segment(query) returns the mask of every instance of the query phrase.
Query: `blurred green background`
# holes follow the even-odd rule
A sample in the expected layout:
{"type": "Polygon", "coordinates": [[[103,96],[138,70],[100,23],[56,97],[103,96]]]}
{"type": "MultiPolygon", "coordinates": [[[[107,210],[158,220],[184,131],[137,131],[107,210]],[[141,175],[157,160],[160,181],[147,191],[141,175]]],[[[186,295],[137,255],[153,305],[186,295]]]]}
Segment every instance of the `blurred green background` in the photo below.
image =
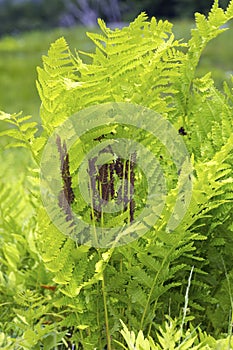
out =
{"type": "MultiPolygon", "coordinates": [[[[9,113],[23,111],[24,114],[30,114],[39,121],[39,111],[40,101],[36,90],[35,81],[37,76],[36,67],[42,64],[41,56],[47,53],[50,43],[54,41],[61,36],[64,36],[72,49],[90,51],[94,48],[92,43],[85,34],[86,31],[96,31],[96,17],[102,17],[110,25],[125,25],[142,11],[146,11],[150,17],[154,15],[158,18],[166,18],[174,22],[174,31],[177,38],[183,38],[187,40],[190,35],[190,30],[194,25],[194,11],[205,13],[209,11],[213,1],[177,0],[153,0],[136,1],[130,0],[55,0],[0,0],[0,109],[9,113]]],[[[212,70],[217,87],[221,89],[223,80],[229,80],[233,69],[233,25],[229,23],[229,29],[206,48],[198,69],[198,74],[204,74],[212,70]]],[[[229,1],[220,1],[220,4],[224,9],[229,1]]]]}

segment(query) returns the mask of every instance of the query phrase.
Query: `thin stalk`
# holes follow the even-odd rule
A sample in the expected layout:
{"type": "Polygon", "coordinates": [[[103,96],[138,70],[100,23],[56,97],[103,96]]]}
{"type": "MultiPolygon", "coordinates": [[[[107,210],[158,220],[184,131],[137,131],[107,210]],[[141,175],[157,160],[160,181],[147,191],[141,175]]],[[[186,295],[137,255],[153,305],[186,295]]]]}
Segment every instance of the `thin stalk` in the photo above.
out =
{"type": "Polygon", "coordinates": [[[131,203],[130,205],[131,201],[131,197],[130,199],[131,191],[131,181],[130,183],[131,175],[131,163],[129,159],[128,163],[127,180],[128,183],[127,188],[128,191],[127,196],[127,202],[128,218],[128,224],[130,224],[131,220],[130,211],[131,203]]]}
{"type": "Polygon", "coordinates": [[[192,266],[188,280],[188,284],[186,289],[185,300],[183,315],[183,316],[180,329],[181,331],[181,338],[183,335],[183,329],[184,325],[187,312],[188,307],[188,303],[189,297],[188,299],[190,287],[191,285],[191,281],[194,268],[194,266],[192,266]]]}
{"type": "MultiPolygon", "coordinates": [[[[101,230],[104,226],[104,216],[103,205],[100,206],[101,214],[100,220],[101,222],[101,230]]],[[[99,197],[101,201],[103,198],[103,193],[102,188],[103,184],[100,180],[99,185],[99,197]]]]}
{"type": "MultiPolygon", "coordinates": [[[[98,329],[101,329],[100,316],[100,311],[99,313],[100,307],[99,299],[100,291],[100,285],[101,284],[97,283],[97,297],[98,295],[97,299],[96,304],[97,302],[97,321],[98,329]]],[[[101,349],[103,348],[102,343],[101,334],[99,331],[99,345],[101,349]]]]}
{"type": "MultiPolygon", "coordinates": [[[[104,308],[105,323],[106,333],[107,346],[107,350],[111,350],[111,340],[109,328],[108,307],[107,309],[107,295],[106,291],[105,280],[104,271],[102,271],[102,292],[104,308]]],[[[101,205],[101,220],[100,225],[102,230],[104,226],[104,224],[103,205],[101,205]]],[[[102,200],[103,191],[101,190],[103,190],[102,186],[103,184],[100,180],[99,185],[99,196],[102,200]]],[[[99,256],[101,259],[101,255],[99,250],[99,256]]]]}
{"type": "MultiPolygon", "coordinates": [[[[89,168],[89,186],[90,190],[91,206],[91,216],[94,229],[95,242],[97,243],[98,242],[96,228],[96,220],[94,204],[93,186],[93,182],[91,178],[91,176],[93,176],[95,175],[91,173],[90,165],[89,168]]],[[[100,329],[100,325],[99,312],[97,311],[97,323],[99,326],[100,329]]],[[[102,344],[101,337],[99,338],[100,346],[102,349],[102,344]]],[[[99,304],[97,299],[97,309],[98,311],[99,310],[98,306],[99,304]]],[[[97,289],[99,289],[99,282],[97,285],[97,289]]],[[[100,258],[100,253],[98,250],[98,254],[100,258]]],[[[95,185],[96,187],[96,183],[95,181],[95,185]]],[[[103,287],[102,288],[103,290],[103,287]]]]}
{"type": "Polygon", "coordinates": [[[226,278],[227,282],[228,289],[230,301],[231,307],[230,315],[229,320],[228,336],[229,334],[228,350],[232,349],[231,348],[232,331],[233,321],[233,300],[232,295],[231,284],[227,272],[226,268],[225,263],[222,256],[221,257],[221,258],[223,265],[226,278]]]}
{"type": "Polygon", "coordinates": [[[122,215],[124,211],[125,193],[125,182],[126,178],[125,180],[126,166],[126,160],[124,160],[123,165],[123,171],[122,186],[122,199],[121,197],[122,201],[122,215]]]}
{"type": "MultiPolygon", "coordinates": [[[[149,337],[151,330],[152,326],[152,322],[151,321],[148,328],[147,337],[149,337]]],[[[157,308],[158,299],[157,299],[154,304],[153,307],[153,314],[155,314],[156,306],[157,308]]]]}
{"type": "MultiPolygon", "coordinates": [[[[157,272],[154,279],[148,296],[145,308],[144,309],[140,324],[140,329],[143,330],[143,325],[146,315],[152,296],[153,292],[160,274],[163,269],[165,264],[168,259],[169,255],[170,257],[172,253],[175,248],[172,246],[170,250],[168,252],[166,256],[163,260],[159,270],[157,272]]],[[[158,298],[155,302],[156,305],[157,303],[158,298]]]]}
{"type": "Polygon", "coordinates": [[[107,350],[111,350],[111,340],[109,328],[109,320],[108,316],[107,301],[107,296],[105,284],[104,272],[102,272],[102,290],[104,306],[105,322],[106,331],[107,345],[107,350]]]}
{"type": "MultiPolygon", "coordinates": [[[[119,269],[120,275],[122,275],[123,269],[123,259],[121,258],[119,262],[119,269]]],[[[121,312],[120,312],[122,317],[122,319],[125,313],[125,309],[126,308],[122,307],[121,312]]]]}
{"type": "Polygon", "coordinates": [[[98,242],[98,239],[96,229],[96,221],[94,207],[94,201],[93,190],[92,185],[91,176],[93,176],[95,175],[91,173],[90,165],[89,168],[89,186],[90,190],[91,206],[91,216],[93,224],[94,232],[95,244],[99,243],[98,242]]]}

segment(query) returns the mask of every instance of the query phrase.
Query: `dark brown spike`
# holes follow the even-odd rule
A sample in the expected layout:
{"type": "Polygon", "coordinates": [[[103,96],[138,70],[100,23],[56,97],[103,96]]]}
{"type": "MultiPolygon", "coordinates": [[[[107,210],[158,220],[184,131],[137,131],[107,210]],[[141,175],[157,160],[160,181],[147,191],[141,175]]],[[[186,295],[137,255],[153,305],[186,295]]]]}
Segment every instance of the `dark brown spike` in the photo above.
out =
{"type": "Polygon", "coordinates": [[[99,183],[99,187],[101,191],[101,196],[104,201],[108,201],[109,197],[109,186],[108,175],[109,165],[107,164],[105,164],[101,166],[99,170],[99,174],[97,178],[97,179],[99,183]]]}
{"type": "Polygon", "coordinates": [[[135,203],[133,199],[131,199],[130,204],[130,223],[132,223],[134,219],[135,205],[135,203]]]}
{"type": "Polygon", "coordinates": [[[135,152],[130,155],[130,160],[129,165],[130,163],[130,186],[131,184],[130,191],[130,221],[131,223],[134,219],[135,207],[135,202],[133,198],[134,193],[135,181],[135,174],[136,156],[136,152],[135,152]]]}
{"type": "Polygon", "coordinates": [[[65,212],[67,221],[70,221],[72,218],[72,212],[70,207],[73,202],[74,202],[75,196],[72,187],[72,179],[70,174],[69,165],[69,156],[67,151],[67,147],[65,141],[64,141],[62,146],[61,138],[58,134],[57,137],[56,141],[58,150],[60,157],[60,167],[63,184],[63,190],[61,190],[59,196],[58,201],[59,199],[59,205],[64,211],[65,212]]]}
{"type": "Polygon", "coordinates": [[[96,163],[97,157],[94,157],[88,160],[89,165],[88,174],[90,178],[90,182],[89,191],[93,192],[92,193],[92,202],[91,204],[94,210],[93,209],[94,214],[94,218],[92,212],[91,215],[91,220],[95,220],[99,221],[99,220],[101,216],[101,206],[98,197],[97,192],[99,184],[97,180],[97,176],[98,178],[96,163]]]}
{"type": "Polygon", "coordinates": [[[120,160],[119,156],[116,160],[115,165],[115,171],[118,177],[121,179],[123,178],[123,163],[121,158],[120,160]]]}
{"type": "Polygon", "coordinates": [[[109,166],[109,175],[110,177],[109,181],[110,185],[110,198],[113,199],[115,195],[114,180],[114,174],[115,164],[113,161],[109,166]]]}

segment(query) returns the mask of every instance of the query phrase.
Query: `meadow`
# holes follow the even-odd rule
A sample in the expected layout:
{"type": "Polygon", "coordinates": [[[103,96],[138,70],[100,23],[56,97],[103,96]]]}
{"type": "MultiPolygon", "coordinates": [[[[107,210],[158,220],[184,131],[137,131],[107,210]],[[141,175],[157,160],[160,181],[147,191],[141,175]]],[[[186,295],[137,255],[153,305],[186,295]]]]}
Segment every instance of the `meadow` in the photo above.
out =
{"type": "Polygon", "coordinates": [[[73,49],[78,49],[90,51],[93,46],[86,36],[86,28],[77,27],[72,29],[58,29],[47,32],[34,32],[24,33],[17,36],[7,36],[0,39],[0,109],[10,113],[23,111],[23,113],[31,115],[38,120],[40,103],[36,88],[35,82],[37,78],[37,74],[36,67],[41,65],[42,61],[41,57],[46,54],[49,48],[50,44],[63,35],[67,39],[73,49]]]}
{"type": "MultiPolygon", "coordinates": [[[[30,114],[39,122],[39,114],[40,102],[35,83],[37,76],[36,66],[42,66],[42,55],[46,54],[49,48],[50,44],[60,37],[64,36],[72,51],[76,50],[85,51],[91,51],[94,46],[90,39],[86,35],[86,31],[95,32],[100,29],[95,28],[76,27],[71,29],[61,28],[45,32],[33,32],[21,34],[14,36],[7,36],[0,39],[0,110],[10,113],[22,111],[25,114],[30,114]]],[[[218,88],[221,89],[223,80],[230,81],[230,76],[233,72],[233,37],[232,30],[228,30],[212,42],[210,42],[202,55],[198,69],[197,74],[203,75],[210,70],[218,88]]],[[[194,22],[186,20],[174,22],[174,32],[177,38],[188,40],[190,34],[190,29],[194,27],[194,22]]],[[[85,62],[87,60],[86,56],[82,56],[85,62]]],[[[229,26],[233,27],[232,22],[229,26]]]]}

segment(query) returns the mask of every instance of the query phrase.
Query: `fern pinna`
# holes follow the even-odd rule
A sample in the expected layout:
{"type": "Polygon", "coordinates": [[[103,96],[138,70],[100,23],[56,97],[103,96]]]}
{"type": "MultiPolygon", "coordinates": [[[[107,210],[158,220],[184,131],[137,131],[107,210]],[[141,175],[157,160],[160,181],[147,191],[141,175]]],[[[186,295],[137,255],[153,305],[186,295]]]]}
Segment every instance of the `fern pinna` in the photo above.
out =
{"type": "MultiPolygon", "coordinates": [[[[131,207],[116,217],[103,217],[101,210],[94,211],[81,197],[78,186],[77,171],[85,154],[98,143],[115,138],[133,137],[155,154],[167,176],[167,197],[165,206],[158,221],[145,235],[125,246],[106,248],[96,248],[80,244],[61,232],[69,230],[72,237],[71,214],[65,207],[68,222],[62,222],[58,230],[38,200],[37,219],[38,250],[46,268],[52,275],[53,281],[57,286],[52,298],[54,307],[60,316],[55,320],[60,330],[70,330],[70,342],[80,349],[115,349],[113,339],[119,339],[120,318],[129,327],[136,331],[140,329],[146,334],[151,335],[167,314],[178,317],[182,310],[186,283],[192,266],[194,270],[193,278],[189,293],[189,307],[196,323],[200,322],[215,335],[226,331],[228,326],[228,316],[231,305],[228,281],[232,282],[233,271],[230,257],[233,248],[232,235],[233,228],[232,223],[232,111],[233,93],[231,87],[224,85],[224,91],[218,91],[210,74],[197,78],[195,74],[200,57],[207,43],[225,30],[222,26],[233,17],[233,0],[229,4],[225,12],[215,2],[208,17],[196,13],[196,28],[192,30],[191,39],[186,43],[175,39],[170,22],[154,19],[149,20],[143,12],[127,28],[111,30],[99,19],[101,34],[87,33],[96,46],[95,53],[71,53],[65,39],[61,38],[52,44],[47,56],[43,56],[43,68],[38,68],[37,88],[42,102],[41,115],[43,131],[39,137],[35,136],[35,126],[17,116],[2,115],[2,119],[15,125],[10,134],[31,149],[39,166],[44,144],[49,137],[69,116],[87,107],[110,102],[128,102],[147,107],[159,113],[173,124],[188,148],[193,166],[193,190],[190,204],[184,217],[172,233],[166,232],[166,225],[172,214],[178,190],[177,171],[169,158],[169,152],[148,133],[121,125],[104,125],[100,130],[89,129],[68,152],[63,141],[58,139],[57,145],[67,170],[62,168],[64,191],[71,194],[68,204],[74,212],[84,216],[87,221],[96,220],[100,226],[103,218],[112,226],[119,220],[123,224],[139,212],[143,205],[142,197],[146,195],[146,181],[139,169],[130,162],[135,193],[131,207]],[[82,54],[90,56],[92,63],[86,64],[81,58],[82,54]]],[[[127,166],[121,158],[107,163],[98,173],[91,170],[96,182],[89,189],[102,191],[102,199],[114,199],[113,172],[114,179],[122,177],[122,168],[127,166]]],[[[159,175],[148,166],[152,178],[159,175]]],[[[82,235],[82,227],[77,228],[82,235]]]]}

